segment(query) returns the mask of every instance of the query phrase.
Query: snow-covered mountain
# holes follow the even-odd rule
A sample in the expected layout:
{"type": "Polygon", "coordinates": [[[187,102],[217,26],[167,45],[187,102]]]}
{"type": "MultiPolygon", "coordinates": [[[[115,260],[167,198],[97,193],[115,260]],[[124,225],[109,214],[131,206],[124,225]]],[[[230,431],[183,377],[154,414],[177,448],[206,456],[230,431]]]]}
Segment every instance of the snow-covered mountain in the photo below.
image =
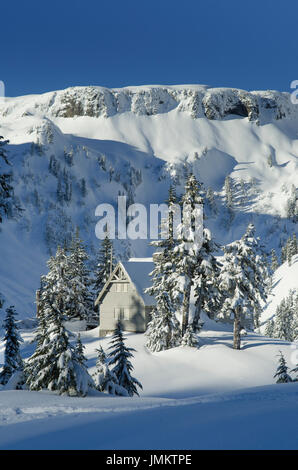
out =
{"type": "MultiPolygon", "coordinates": [[[[38,288],[40,275],[46,272],[46,259],[58,244],[71,237],[77,224],[92,254],[100,244],[95,235],[95,209],[99,203],[116,203],[118,195],[127,195],[128,203],[135,202],[146,204],[165,202],[171,178],[175,178],[178,188],[182,188],[187,171],[191,169],[207,189],[212,188],[215,194],[215,204],[207,208],[207,223],[219,243],[226,243],[241,236],[250,221],[254,222],[268,249],[279,247],[295,229],[295,225],[287,216],[287,202],[293,195],[293,187],[298,187],[298,107],[290,102],[290,94],[271,91],[248,91],[195,85],[179,86],[144,86],[110,90],[99,87],[77,87],[51,93],[4,99],[0,104],[0,134],[10,140],[9,157],[13,164],[15,192],[24,211],[20,219],[6,221],[2,224],[0,236],[0,289],[9,304],[14,304],[22,316],[32,316],[34,312],[34,291],[38,288]],[[228,174],[234,181],[234,218],[228,222],[228,212],[224,202],[223,184],[228,174]]],[[[147,240],[123,240],[116,243],[117,256],[147,256],[152,253],[147,240]]]]}

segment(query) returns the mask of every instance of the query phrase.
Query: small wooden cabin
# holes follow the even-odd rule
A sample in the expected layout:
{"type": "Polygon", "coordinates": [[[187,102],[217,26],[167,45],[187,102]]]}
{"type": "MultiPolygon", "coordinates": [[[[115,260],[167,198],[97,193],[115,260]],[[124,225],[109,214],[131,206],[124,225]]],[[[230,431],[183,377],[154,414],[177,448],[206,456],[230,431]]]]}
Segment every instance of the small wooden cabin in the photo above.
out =
{"type": "Polygon", "coordinates": [[[100,321],[99,335],[103,336],[114,331],[115,325],[119,318],[122,322],[124,330],[132,332],[144,332],[150,319],[150,313],[155,304],[155,299],[144,292],[145,289],[151,285],[151,279],[149,275],[154,270],[154,264],[151,258],[134,259],[124,262],[119,262],[111,274],[108,280],[100,293],[95,303],[99,310],[99,323],[100,321]]]}

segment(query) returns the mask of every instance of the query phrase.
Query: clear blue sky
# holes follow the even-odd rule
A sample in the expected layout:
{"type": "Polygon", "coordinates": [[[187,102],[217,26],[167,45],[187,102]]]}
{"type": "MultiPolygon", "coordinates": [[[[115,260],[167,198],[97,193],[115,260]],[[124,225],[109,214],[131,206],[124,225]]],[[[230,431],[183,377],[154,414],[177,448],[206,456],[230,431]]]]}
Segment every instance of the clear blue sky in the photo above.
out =
{"type": "Polygon", "coordinates": [[[298,32],[298,0],[251,0],[247,1],[235,0],[145,0],[53,0],[49,2],[32,0],[11,0],[1,3],[0,37],[1,41],[0,77],[5,83],[7,96],[44,92],[76,85],[100,85],[110,87],[147,84],[174,84],[199,83],[214,86],[230,86],[247,89],[276,89],[290,92],[290,82],[298,78],[298,32]]]}

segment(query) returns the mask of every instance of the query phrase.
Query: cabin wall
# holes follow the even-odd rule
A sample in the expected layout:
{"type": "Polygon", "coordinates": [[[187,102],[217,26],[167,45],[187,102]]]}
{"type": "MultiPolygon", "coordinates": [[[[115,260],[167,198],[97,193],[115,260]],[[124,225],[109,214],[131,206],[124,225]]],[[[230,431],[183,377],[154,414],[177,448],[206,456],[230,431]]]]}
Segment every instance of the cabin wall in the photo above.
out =
{"type": "Polygon", "coordinates": [[[127,283],[127,292],[117,292],[117,283],[115,282],[109,286],[99,307],[100,322],[99,335],[102,336],[113,331],[115,327],[117,320],[115,309],[126,309],[126,314],[128,310],[129,319],[121,318],[124,330],[134,332],[144,332],[146,329],[146,313],[144,303],[142,299],[134,288],[134,287],[131,283],[127,283]]]}

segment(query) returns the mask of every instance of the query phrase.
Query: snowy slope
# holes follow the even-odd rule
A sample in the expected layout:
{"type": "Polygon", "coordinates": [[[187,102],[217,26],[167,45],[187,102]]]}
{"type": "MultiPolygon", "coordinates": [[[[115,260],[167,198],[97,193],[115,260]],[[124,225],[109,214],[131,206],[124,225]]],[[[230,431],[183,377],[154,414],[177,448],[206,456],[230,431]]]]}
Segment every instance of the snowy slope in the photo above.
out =
{"type": "MultiPolygon", "coordinates": [[[[268,299],[266,307],[262,313],[261,320],[263,324],[274,317],[276,309],[281,302],[284,298],[288,297],[289,293],[291,289],[298,289],[298,255],[294,255],[290,267],[287,262],[280,266],[275,272],[273,276],[272,291],[268,299]]],[[[265,328],[263,326],[262,330],[265,328]]]]}
{"type": "MultiPolygon", "coordinates": [[[[169,449],[188,449],[207,448],[222,449],[233,448],[276,449],[297,448],[297,428],[295,424],[297,415],[297,384],[275,384],[274,374],[276,370],[279,350],[283,351],[289,366],[293,367],[294,351],[289,343],[252,334],[243,337],[241,351],[232,350],[232,334],[228,327],[207,320],[200,336],[200,349],[179,348],[152,354],[144,346],[144,334],[127,334],[127,345],[137,350],[133,362],[135,375],[142,383],[144,388],[139,398],[112,397],[95,391],[85,398],[61,397],[49,392],[1,391],[0,412],[0,449],[7,449],[169,449]]],[[[111,338],[99,339],[97,328],[87,332],[81,331],[90,373],[94,371],[98,342],[106,349],[111,338]]],[[[22,349],[23,358],[32,353],[33,345],[29,344],[33,333],[23,330],[24,343],[22,349]]]]}
{"type": "MultiPolygon", "coordinates": [[[[127,196],[129,202],[137,202],[146,204],[165,202],[171,175],[177,178],[178,190],[183,188],[186,171],[192,170],[205,186],[214,189],[217,213],[209,213],[206,223],[212,230],[218,242],[226,243],[241,236],[249,222],[254,222],[268,249],[277,248],[295,229],[293,223],[286,218],[286,205],[291,193],[291,184],[297,187],[298,123],[297,106],[291,104],[289,94],[271,91],[257,92],[193,85],[175,86],[156,86],[110,90],[99,87],[77,87],[45,94],[6,99],[0,106],[0,134],[10,139],[9,154],[13,163],[16,194],[25,210],[20,220],[4,223],[0,235],[0,290],[5,296],[8,304],[14,304],[22,317],[35,315],[34,292],[38,288],[40,275],[46,272],[46,259],[59,243],[69,240],[77,224],[91,254],[95,253],[99,244],[94,231],[98,219],[95,215],[95,207],[102,202],[115,205],[119,194],[127,196]],[[231,226],[227,226],[227,215],[223,199],[223,182],[229,174],[235,181],[235,217],[231,226]]],[[[146,240],[116,242],[116,254],[123,259],[132,256],[150,256],[152,252],[146,240]]]]}

